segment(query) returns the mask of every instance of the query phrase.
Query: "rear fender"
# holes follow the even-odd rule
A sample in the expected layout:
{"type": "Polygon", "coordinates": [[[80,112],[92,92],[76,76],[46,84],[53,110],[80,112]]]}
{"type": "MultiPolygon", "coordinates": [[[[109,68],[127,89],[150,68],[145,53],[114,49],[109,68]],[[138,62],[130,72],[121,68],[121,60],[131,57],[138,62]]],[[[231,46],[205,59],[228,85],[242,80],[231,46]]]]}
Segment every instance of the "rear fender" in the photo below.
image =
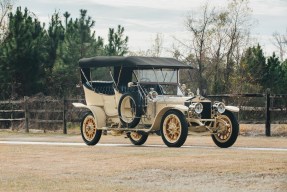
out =
{"type": "Polygon", "coordinates": [[[88,109],[92,112],[95,119],[95,121],[97,125],[97,127],[101,128],[106,126],[106,116],[104,111],[101,107],[95,106],[88,106],[81,103],[73,103],[73,106],[77,108],[84,108],[88,109]]]}
{"type": "Polygon", "coordinates": [[[164,115],[167,111],[172,110],[176,110],[184,114],[188,111],[188,107],[181,105],[177,105],[173,106],[169,106],[165,107],[159,111],[159,112],[156,116],[152,125],[151,128],[152,131],[159,130],[160,128],[161,122],[164,115]]]}

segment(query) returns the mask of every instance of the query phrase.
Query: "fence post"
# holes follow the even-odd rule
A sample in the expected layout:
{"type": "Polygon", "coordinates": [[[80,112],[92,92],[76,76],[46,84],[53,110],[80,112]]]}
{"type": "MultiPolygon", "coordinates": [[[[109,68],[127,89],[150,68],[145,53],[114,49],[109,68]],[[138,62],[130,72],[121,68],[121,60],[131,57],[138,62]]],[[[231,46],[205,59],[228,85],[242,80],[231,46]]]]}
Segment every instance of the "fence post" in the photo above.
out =
{"type": "Polygon", "coordinates": [[[66,119],[66,102],[67,104],[65,97],[63,99],[63,134],[67,134],[67,130],[66,119]]]}
{"type": "Polygon", "coordinates": [[[265,130],[265,135],[267,136],[271,136],[271,121],[270,106],[270,89],[267,89],[266,92],[266,115],[265,130]]]}
{"type": "Polygon", "coordinates": [[[24,96],[24,109],[25,113],[24,111],[25,115],[25,132],[28,133],[29,133],[29,118],[28,103],[28,97],[26,96],[24,96]]]}

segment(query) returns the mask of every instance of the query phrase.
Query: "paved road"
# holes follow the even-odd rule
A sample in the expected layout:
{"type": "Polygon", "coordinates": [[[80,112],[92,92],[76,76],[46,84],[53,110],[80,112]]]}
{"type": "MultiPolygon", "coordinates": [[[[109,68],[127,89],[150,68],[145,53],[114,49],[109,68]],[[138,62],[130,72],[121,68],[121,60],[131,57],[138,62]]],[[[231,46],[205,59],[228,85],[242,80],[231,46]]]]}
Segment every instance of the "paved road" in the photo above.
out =
{"type": "MultiPolygon", "coordinates": [[[[86,144],[82,143],[61,142],[39,142],[21,141],[0,141],[0,144],[19,145],[44,145],[63,146],[86,146],[86,144]]],[[[280,151],[287,152],[287,148],[265,148],[247,147],[231,147],[225,150],[237,150],[256,151],[280,151]]],[[[100,143],[95,146],[97,146],[102,147],[100,146],[107,147],[138,147],[131,144],[102,144],[100,143]]],[[[193,148],[212,149],[219,149],[221,148],[210,146],[181,146],[184,148],[193,148]]],[[[167,147],[164,145],[144,145],[140,147],[167,147]]]]}

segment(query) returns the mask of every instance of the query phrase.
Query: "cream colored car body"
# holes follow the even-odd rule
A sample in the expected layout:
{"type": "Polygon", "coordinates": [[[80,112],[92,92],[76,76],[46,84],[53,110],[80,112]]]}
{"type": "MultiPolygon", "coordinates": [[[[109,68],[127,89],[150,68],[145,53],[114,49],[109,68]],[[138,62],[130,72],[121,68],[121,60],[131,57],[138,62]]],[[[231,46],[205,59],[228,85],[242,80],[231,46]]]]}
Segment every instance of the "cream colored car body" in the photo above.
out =
{"type": "MultiPolygon", "coordinates": [[[[122,95],[122,94],[115,90],[115,95],[108,95],[95,92],[85,87],[84,88],[85,98],[87,105],[80,103],[73,103],[74,106],[78,108],[87,108],[93,113],[98,129],[111,130],[127,130],[137,131],[139,130],[147,132],[156,131],[160,129],[160,125],[163,115],[169,110],[174,109],[179,111],[184,114],[187,114],[189,107],[182,105],[186,100],[191,99],[191,97],[181,96],[177,96],[159,95],[155,98],[147,100],[147,105],[146,112],[141,118],[141,120],[138,126],[134,128],[127,128],[121,127],[120,122],[118,111],[119,101],[122,95]]],[[[187,122],[194,122],[201,126],[199,126],[195,127],[190,126],[188,130],[192,133],[198,132],[202,135],[210,134],[202,123],[200,119],[193,118],[195,119],[188,119],[187,122]],[[200,127],[201,130],[197,129],[200,127]]],[[[227,110],[234,112],[238,112],[240,108],[232,106],[225,106],[227,110]]],[[[200,96],[194,98],[191,102],[211,102],[205,99],[200,99],[200,96]]]]}
{"type": "Polygon", "coordinates": [[[150,133],[156,133],[161,136],[165,144],[169,147],[179,147],[183,145],[186,139],[188,134],[210,135],[218,147],[229,147],[233,145],[237,138],[239,131],[239,126],[235,116],[232,112],[238,112],[239,108],[232,106],[226,106],[221,102],[212,102],[200,95],[199,89],[195,95],[187,89],[185,85],[181,85],[179,81],[180,70],[187,69],[192,69],[192,67],[172,58],[144,57],[133,56],[127,57],[99,57],[85,58],[80,60],[79,64],[81,72],[81,79],[85,96],[86,104],[78,103],[72,103],[75,107],[88,109],[89,111],[83,118],[81,125],[81,132],[83,140],[89,145],[96,145],[100,139],[103,130],[110,131],[114,135],[119,135],[126,134],[133,144],[138,145],[142,145],[146,140],[150,133]]]}
{"type": "MultiPolygon", "coordinates": [[[[108,95],[95,92],[83,86],[86,101],[87,105],[80,103],[73,103],[74,107],[79,108],[87,108],[93,113],[98,129],[107,129],[111,128],[120,127],[120,122],[118,114],[118,109],[119,101],[122,95],[122,94],[115,90],[115,95],[108,95]]],[[[181,104],[186,100],[191,97],[185,97],[163,96],[158,96],[152,100],[148,101],[146,113],[142,118],[138,128],[132,129],[133,130],[142,129],[141,126],[150,125],[150,129],[145,129],[145,131],[158,130],[160,125],[161,119],[165,112],[171,109],[175,109],[180,111],[183,113],[187,112],[188,109],[189,108],[181,104]]]]}

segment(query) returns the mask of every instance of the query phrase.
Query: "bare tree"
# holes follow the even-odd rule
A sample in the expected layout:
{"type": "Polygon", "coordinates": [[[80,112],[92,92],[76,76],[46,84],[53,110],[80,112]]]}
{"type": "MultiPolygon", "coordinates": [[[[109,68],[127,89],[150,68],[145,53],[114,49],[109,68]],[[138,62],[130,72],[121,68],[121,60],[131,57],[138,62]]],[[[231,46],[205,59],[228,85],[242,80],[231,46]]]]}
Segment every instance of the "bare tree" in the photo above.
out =
{"type": "Polygon", "coordinates": [[[8,14],[12,9],[13,0],[0,0],[0,41],[1,43],[4,38],[5,38],[7,27],[7,19],[8,21],[7,16],[8,14]]]}
{"type": "Polygon", "coordinates": [[[150,49],[148,49],[145,51],[139,50],[141,51],[133,52],[129,52],[129,55],[133,56],[137,55],[135,56],[145,56],[160,57],[162,53],[163,49],[163,46],[164,38],[163,34],[159,33],[157,33],[155,38],[152,40],[152,44],[150,49]]]}
{"type": "Polygon", "coordinates": [[[234,0],[229,3],[227,8],[228,12],[228,20],[227,24],[229,27],[227,31],[227,35],[228,47],[226,55],[226,64],[224,76],[224,81],[225,85],[224,88],[224,92],[228,92],[231,87],[231,82],[230,77],[234,75],[234,71],[235,67],[239,65],[241,59],[242,53],[248,44],[247,41],[249,39],[249,35],[251,24],[251,10],[248,5],[248,0],[234,0]]]}
{"type": "Polygon", "coordinates": [[[273,44],[275,45],[279,52],[281,62],[282,60],[283,62],[286,53],[287,51],[286,52],[287,46],[287,32],[284,36],[284,34],[279,34],[278,32],[274,32],[276,33],[273,33],[273,44]]]}
{"type": "Polygon", "coordinates": [[[227,7],[219,8],[211,7],[207,4],[204,5],[201,13],[196,15],[190,15],[186,18],[185,23],[186,28],[190,34],[190,44],[186,41],[181,41],[175,38],[178,44],[181,45],[182,49],[189,49],[189,52],[185,53],[185,54],[177,48],[173,50],[177,57],[185,56],[185,61],[194,63],[197,69],[198,81],[198,85],[201,90],[209,88],[209,91],[212,91],[216,93],[223,92],[230,92],[232,88],[231,84],[234,84],[234,76],[236,69],[240,67],[240,62],[243,52],[248,46],[249,35],[251,24],[251,11],[248,5],[248,0],[230,0],[227,7]]]}
{"type": "Polygon", "coordinates": [[[163,42],[164,38],[163,34],[159,33],[157,33],[153,43],[152,48],[153,56],[158,57],[162,54],[163,48],[163,42]]]}
{"type": "Polygon", "coordinates": [[[195,57],[196,65],[198,72],[199,82],[199,89],[202,91],[207,88],[206,81],[204,77],[204,73],[206,68],[207,62],[206,63],[207,58],[207,54],[209,49],[210,43],[209,45],[211,35],[212,33],[212,26],[215,20],[215,13],[214,8],[210,9],[208,4],[206,3],[203,7],[203,11],[201,16],[199,17],[195,17],[197,16],[190,15],[186,18],[185,25],[188,31],[190,32],[192,41],[190,49],[190,51],[189,58],[192,53],[195,57]]]}
{"type": "Polygon", "coordinates": [[[227,45],[228,43],[227,39],[228,35],[227,34],[228,30],[227,23],[228,18],[228,14],[229,13],[224,10],[215,14],[215,21],[213,25],[212,36],[210,43],[209,56],[210,57],[209,62],[209,66],[210,66],[206,73],[207,73],[206,77],[208,81],[214,83],[210,85],[212,91],[216,93],[220,92],[222,88],[221,84],[222,84],[223,80],[222,75],[224,72],[223,68],[224,60],[226,56],[227,45]]]}

